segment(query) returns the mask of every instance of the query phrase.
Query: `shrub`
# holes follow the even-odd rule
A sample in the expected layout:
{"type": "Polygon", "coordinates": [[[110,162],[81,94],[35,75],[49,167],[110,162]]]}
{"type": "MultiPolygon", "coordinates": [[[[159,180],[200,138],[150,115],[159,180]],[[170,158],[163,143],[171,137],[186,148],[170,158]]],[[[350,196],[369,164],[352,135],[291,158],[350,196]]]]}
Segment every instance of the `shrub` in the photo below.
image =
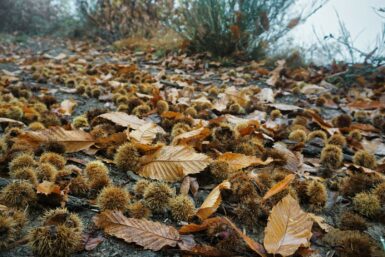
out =
{"type": "Polygon", "coordinates": [[[292,7],[296,4],[297,0],[278,0],[274,1],[258,0],[182,0],[174,15],[169,22],[170,26],[176,30],[183,37],[189,41],[189,45],[192,50],[199,51],[209,51],[216,55],[225,55],[232,54],[236,52],[245,52],[252,55],[252,57],[260,57],[265,51],[269,44],[280,38],[289,31],[316,11],[326,1],[322,0],[315,0],[313,1],[311,10],[302,12],[301,16],[292,11],[292,7]]]}
{"type": "Polygon", "coordinates": [[[172,9],[172,1],[162,0],[155,1],[147,0],[122,0],[118,1],[114,0],[79,0],[79,10],[84,22],[90,29],[89,33],[94,33],[94,34],[110,41],[114,41],[119,39],[138,34],[145,37],[149,37],[161,27],[161,23],[162,17],[167,17],[166,13],[172,9]]]}

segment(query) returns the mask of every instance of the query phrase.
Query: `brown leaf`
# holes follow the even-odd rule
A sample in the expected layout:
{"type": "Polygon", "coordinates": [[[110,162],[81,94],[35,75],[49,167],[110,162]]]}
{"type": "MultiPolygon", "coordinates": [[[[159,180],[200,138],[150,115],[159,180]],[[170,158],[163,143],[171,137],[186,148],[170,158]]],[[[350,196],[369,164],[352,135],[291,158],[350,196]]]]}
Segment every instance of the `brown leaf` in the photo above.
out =
{"type": "Polygon", "coordinates": [[[179,230],[179,233],[182,234],[187,234],[194,233],[206,230],[209,226],[215,223],[219,223],[224,222],[224,218],[222,217],[214,217],[206,219],[200,224],[195,224],[193,223],[182,226],[179,230]]]}
{"type": "Polygon", "coordinates": [[[198,173],[211,163],[211,159],[207,156],[201,153],[196,153],[192,148],[185,146],[164,146],[152,155],[150,156],[143,156],[142,161],[143,165],[139,172],[139,175],[149,178],[154,179],[168,181],[179,181],[184,177],[190,174],[198,173]]]}
{"type": "Polygon", "coordinates": [[[128,115],[127,113],[121,112],[108,112],[110,113],[105,113],[98,116],[98,117],[106,119],[120,126],[127,127],[134,129],[137,129],[147,123],[146,121],[141,119],[134,115],[128,115]]]}
{"type": "Polygon", "coordinates": [[[369,101],[357,100],[359,101],[352,102],[347,105],[349,108],[354,109],[362,109],[367,110],[384,108],[385,107],[385,103],[378,101],[369,101]]]}
{"type": "Polygon", "coordinates": [[[270,158],[269,158],[264,161],[254,156],[248,156],[243,154],[237,153],[228,152],[223,154],[218,157],[218,160],[223,161],[228,163],[232,169],[237,170],[239,170],[250,166],[257,165],[266,165],[272,162],[274,160],[270,158]]]}
{"type": "Polygon", "coordinates": [[[307,248],[310,244],[309,241],[312,235],[311,229],[313,222],[308,214],[302,211],[297,201],[292,196],[288,195],[274,206],[270,214],[266,228],[265,227],[264,245],[267,251],[272,254],[279,254],[283,256],[288,256],[294,254],[297,249],[302,246],[307,248]]]}
{"type": "Polygon", "coordinates": [[[230,182],[225,180],[214,188],[206,198],[205,200],[197,211],[196,215],[202,220],[206,219],[211,215],[216,212],[217,209],[221,203],[222,199],[221,194],[221,190],[224,189],[230,189],[231,185],[230,182]]]}
{"type": "Polygon", "coordinates": [[[331,225],[327,224],[324,218],[320,216],[318,216],[312,213],[308,213],[308,214],[313,221],[318,224],[320,228],[324,230],[325,232],[329,232],[333,227],[331,225]]]}
{"type": "Polygon", "coordinates": [[[231,227],[236,231],[238,235],[242,238],[249,248],[258,254],[263,257],[266,257],[266,252],[263,246],[245,234],[232,222],[226,217],[224,218],[231,227]]]}
{"type": "Polygon", "coordinates": [[[0,204],[0,211],[4,211],[8,210],[8,207],[4,205],[0,204]]]}
{"type": "Polygon", "coordinates": [[[18,137],[19,140],[25,140],[34,147],[38,147],[42,143],[53,142],[57,142],[61,143],[65,146],[66,152],[77,152],[82,150],[87,149],[95,143],[94,138],[88,133],[81,130],[66,130],[60,127],[51,127],[48,129],[37,131],[28,131],[18,137]]]}
{"type": "Polygon", "coordinates": [[[54,194],[61,194],[61,190],[59,185],[58,185],[53,182],[47,181],[43,181],[42,183],[38,184],[36,189],[38,194],[40,193],[43,194],[47,195],[54,194]]]}
{"type": "Polygon", "coordinates": [[[158,251],[165,246],[170,246],[175,247],[180,240],[180,236],[178,232],[175,228],[156,222],[143,219],[126,218],[120,211],[106,211],[96,215],[93,219],[94,222],[98,227],[103,229],[105,233],[120,238],[129,243],[133,242],[149,250],[158,251]]]}
{"type": "Polygon", "coordinates": [[[93,237],[88,233],[84,234],[82,239],[84,244],[84,249],[87,251],[91,251],[96,248],[99,244],[103,242],[105,239],[104,237],[100,235],[96,237],[93,237]]]}
{"type": "Polygon", "coordinates": [[[119,132],[110,135],[106,137],[101,137],[96,139],[95,141],[95,145],[96,147],[104,149],[112,145],[120,145],[127,141],[127,136],[125,132],[119,132]]]}
{"type": "Polygon", "coordinates": [[[271,76],[266,82],[267,84],[271,86],[275,86],[279,80],[280,79],[280,75],[282,71],[284,68],[286,61],[284,60],[278,60],[277,62],[277,66],[271,73],[270,72],[271,76]]]}
{"type": "Polygon", "coordinates": [[[172,142],[172,145],[192,145],[192,146],[197,142],[201,142],[207,137],[211,134],[211,133],[210,129],[201,127],[203,128],[201,128],[198,129],[183,133],[175,137],[172,142]]]}
{"type": "Polygon", "coordinates": [[[283,179],[271,187],[266,193],[263,198],[263,200],[267,200],[268,199],[274,195],[286,189],[295,178],[295,175],[293,174],[289,174],[283,179]]]}
{"type": "Polygon", "coordinates": [[[287,149],[286,145],[279,143],[275,143],[273,147],[274,149],[284,156],[286,162],[285,163],[283,167],[283,168],[288,170],[299,175],[303,175],[303,157],[301,153],[297,152],[293,152],[288,149],[287,149]]]}
{"type": "Polygon", "coordinates": [[[143,144],[151,144],[156,137],[157,133],[161,133],[165,134],[166,132],[159,126],[154,123],[150,122],[143,125],[128,134],[129,137],[134,139],[143,144]]]}
{"type": "Polygon", "coordinates": [[[190,189],[191,181],[191,177],[187,176],[183,179],[183,180],[180,187],[180,194],[184,195],[188,195],[188,193],[190,189]]]}

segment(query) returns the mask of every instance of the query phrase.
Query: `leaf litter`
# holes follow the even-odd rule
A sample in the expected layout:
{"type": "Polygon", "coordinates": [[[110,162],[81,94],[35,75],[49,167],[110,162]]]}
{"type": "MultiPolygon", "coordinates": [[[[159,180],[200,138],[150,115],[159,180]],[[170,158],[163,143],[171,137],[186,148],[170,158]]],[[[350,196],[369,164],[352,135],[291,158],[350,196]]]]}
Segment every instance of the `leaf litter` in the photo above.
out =
{"type": "MultiPolygon", "coordinates": [[[[384,133],[385,126],[382,70],[369,68],[374,76],[367,76],[364,87],[342,73],[338,77],[346,83],[333,84],[328,78],[342,68],[292,67],[284,60],[277,61],[275,68],[262,63],[253,69],[253,63],[239,62],[237,68],[227,67],[218,62],[208,68],[205,64],[205,56],[172,55],[159,60],[149,52],[147,58],[152,58],[152,65],[143,65],[143,56],[129,52],[95,51],[94,44],[76,43],[68,47],[72,54],[57,53],[55,58],[32,52],[17,58],[18,72],[0,71],[0,122],[2,126],[1,147],[0,218],[15,225],[23,213],[27,222],[11,229],[18,234],[5,233],[5,243],[0,243],[0,250],[11,256],[24,256],[43,249],[42,242],[51,242],[53,233],[71,233],[64,243],[81,245],[66,248],[65,255],[86,256],[88,252],[104,256],[129,253],[133,256],[189,255],[212,256],[283,256],[317,254],[324,257],[331,249],[340,257],[355,255],[379,256],[384,235],[371,236],[365,232],[376,230],[384,231],[383,223],[385,182],[384,133]],[[38,236],[19,240],[34,233],[38,236]],[[40,231],[50,234],[47,238],[40,231]]],[[[51,247],[61,247],[56,242],[51,247]]]]}

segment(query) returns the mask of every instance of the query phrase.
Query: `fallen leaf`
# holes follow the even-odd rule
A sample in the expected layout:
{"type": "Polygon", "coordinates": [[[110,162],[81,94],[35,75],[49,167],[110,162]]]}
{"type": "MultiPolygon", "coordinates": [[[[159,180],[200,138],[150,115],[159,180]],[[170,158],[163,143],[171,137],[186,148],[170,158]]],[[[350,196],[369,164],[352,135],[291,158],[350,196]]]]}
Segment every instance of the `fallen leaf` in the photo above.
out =
{"type": "Polygon", "coordinates": [[[264,161],[254,156],[248,156],[243,154],[237,153],[228,152],[219,156],[218,159],[219,161],[223,161],[228,163],[232,169],[237,170],[239,170],[250,166],[259,165],[266,165],[272,162],[274,160],[270,158],[269,158],[264,161]]]}
{"type": "Polygon", "coordinates": [[[126,218],[120,211],[105,211],[95,216],[93,220],[97,227],[101,228],[108,234],[120,238],[129,243],[133,242],[147,249],[155,251],[159,251],[165,246],[170,246],[175,247],[180,240],[180,236],[177,230],[171,226],[143,219],[126,218]]]}
{"type": "Polygon", "coordinates": [[[53,193],[54,194],[61,194],[61,190],[59,185],[58,185],[53,182],[47,181],[43,181],[43,182],[37,185],[36,189],[38,194],[40,193],[41,194],[49,195],[53,193]]]}
{"type": "Polygon", "coordinates": [[[281,73],[284,68],[286,61],[284,60],[278,60],[277,63],[277,67],[269,74],[271,74],[270,78],[266,81],[267,84],[271,86],[275,86],[279,80],[280,76],[281,73]]]}
{"type": "Polygon", "coordinates": [[[266,257],[266,252],[263,246],[257,242],[255,241],[244,233],[232,222],[226,217],[224,218],[231,227],[236,231],[238,235],[242,238],[249,248],[258,254],[263,257],[266,257]]]}
{"type": "Polygon", "coordinates": [[[293,174],[289,174],[283,179],[271,187],[266,193],[263,197],[263,200],[267,200],[268,199],[274,195],[286,189],[295,178],[295,175],[293,174]]]}
{"type": "Polygon", "coordinates": [[[156,135],[160,133],[165,134],[166,132],[159,126],[154,123],[150,122],[143,125],[128,134],[130,138],[132,138],[143,144],[151,144],[156,137],[156,135]]]}
{"type": "Polygon", "coordinates": [[[8,207],[4,205],[0,204],[0,211],[4,211],[8,210],[8,207]]]}
{"type": "Polygon", "coordinates": [[[202,141],[211,134],[211,130],[207,128],[203,128],[204,127],[201,128],[183,133],[175,137],[172,142],[172,145],[193,145],[197,142],[201,142],[202,141]]]}
{"type": "Polygon", "coordinates": [[[98,116],[98,117],[106,119],[120,126],[127,127],[134,129],[137,129],[147,123],[146,121],[141,119],[134,115],[128,115],[127,113],[121,112],[108,112],[110,113],[105,113],[98,116]]]}
{"type": "Polygon", "coordinates": [[[162,180],[171,182],[180,180],[184,177],[190,174],[194,174],[198,173],[211,163],[211,159],[204,154],[195,152],[193,148],[186,146],[164,146],[150,156],[145,156],[142,160],[143,165],[138,174],[142,176],[153,179],[162,180]]]}
{"type": "Polygon", "coordinates": [[[368,110],[384,108],[385,107],[385,103],[378,101],[369,101],[357,100],[359,101],[352,102],[347,105],[349,108],[354,109],[361,109],[368,110]]]}
{"type": "Polygon", "coordinates": [[[225,222],[223,217],[214,217],[206,219],[200,224],[195,224],[193,223],[182,226],[179,230],[179,233],[182,234],[187,234],[194,233],[206,230],[209,226],[216,223],[225,222]]]}
{"type": "Polygon", "coordinates": [[[72,100],[65,100],[60,103],[60,107],[58,111],[64,115],[70,116],[72,113],[77,104],[76,101],[72,100]]]}
{"type": "Polygon", "coordinates": [[[23,126],[27,126],[22,122],[17,120],[1,117],[0,118],[0,123],[15,123],[23,126]]]}
{"type": "Polygon", "coordinates": [[[198,216],[201,220],[205,220],[206,219],[211,215],[216,212],[217,209],[221,203],[222,199],[221,194],[221,190],[226,189],[230,189],[231,185],[232,184],[228,181],[223,181],[223,182],[216,186],[210,193],[197,211],[196,216],[198,216]]]}
{"type": "Polygon", "coordinates": [[[273,103],[274,101],[274,93],[272,89],[270,88],[263,88],[258,94],[257,96],[260,101],[267,103],[273,103]]]}
{"type": "Polygon", "coordinates": [[[76,152],[87,149],[95,143],[94,138],[88,133],[81,130],[66,130],[61,127],[49,127],[51,128],[38,131],[28,131],[18,137],[18,140],[23,140],[25,141],[34,147],[39,147],[40,143],[54,142],[58,142],[64,145],[67,153],[76,152]]]}
{"type": "Polygon", "coordinates": [[[99,244],[103,242],[105,239],[104,237],[100,235],[96,237],[93,237],[88,233],[84,234],[82,240],[83,238],[84,249],[87,251],[91,251],[96,248],[99,244]]]}
{"type": "Polygon", "coordinates": [[[275,104],[269,104],[269,106],[282,111],[291,111],[300,110],[303,108],[298,107],[298,106],[286,104],[281,104],[277,103],[275,104]]]}
{"type": "Polygon", "coordinates": [[[313,221],[318,224],[320,228],[324,230],[325,232],[329,232],[329,231],[334,228],[331,225],[327,224],[324,218],[320,216],[316,215],[312,213],[308,213],[308,214],[313,221]]]}
{"type": "Polygon", "coordinates": [[[295,253],[296,250],[300,247],[307,247],[311,244],[309,241],[312,235],[311,229],[313,222],[309,215],[306,212],[302,211],[297,201],[289,194],[281,200],[278,204],[274,206],[270,214],[266,228],[265,227],[264,246],[268,252],[275,255],[279,254],[283,256],[289,256],[295,253]]]}

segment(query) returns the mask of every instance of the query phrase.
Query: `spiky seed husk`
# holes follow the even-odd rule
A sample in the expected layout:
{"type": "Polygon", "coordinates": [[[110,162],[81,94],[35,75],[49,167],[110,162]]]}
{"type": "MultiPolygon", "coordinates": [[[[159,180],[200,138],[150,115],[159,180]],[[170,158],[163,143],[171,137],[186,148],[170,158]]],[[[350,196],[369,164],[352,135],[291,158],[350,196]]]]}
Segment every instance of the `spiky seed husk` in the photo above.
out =
{"type": "Polygon", "coordinates": [[[116,186],[109,186],[102,189],[97,198],[97,203],[99,207],[102,211],[107,210],[115,210],[124,211],[126,210],[130,200],[130,196],[128,192],[124,189],[116,186]]]}
{"type": "Polygon", "coordinates": [[[321,156],[320,161],[323,166],[329,169],[334,170],[340,167],[342,163],[343,159],[343,154],[341,148],[335,145],[327,145],[322,149],[321,154],[321,156]]]}
{"type": "Polygon", "coordinates": [[[169,205],[169,201],[174,194],[174,191],[166,184],[162,182],[153,182],[145,189],[143,197],[144,201],[143,203],[154,212],[156,212],[160,213],[168,209],[169,205]]]}
{"type": "Polygon", "coordinates": [[[63,169],[66,163],[66,159],[61,155],[53,152],[47,152],[43,154],[42,154],[39,159],[40,163],[48,163],[52,165],[57,169],[59,170],[63,169]]]}
{"type": "Polygon", "coordinates": [[[175,220],[180,221],[188,221],[195,213],[195,207],[193,201],[187,196],[183,195],[179,195],[169,200],[171,201],[170,202],[170,208],[172,216],[175,220]]]}
{"type": "Polygon", "coordinates": [[[120,170],[125,171],[138,171],[140,167],[140,162],[139,160],[140,156],[135,146],[130,143],[125,143],[119,147],[114,157],[114,162],[115,164],[120,170]]]}

